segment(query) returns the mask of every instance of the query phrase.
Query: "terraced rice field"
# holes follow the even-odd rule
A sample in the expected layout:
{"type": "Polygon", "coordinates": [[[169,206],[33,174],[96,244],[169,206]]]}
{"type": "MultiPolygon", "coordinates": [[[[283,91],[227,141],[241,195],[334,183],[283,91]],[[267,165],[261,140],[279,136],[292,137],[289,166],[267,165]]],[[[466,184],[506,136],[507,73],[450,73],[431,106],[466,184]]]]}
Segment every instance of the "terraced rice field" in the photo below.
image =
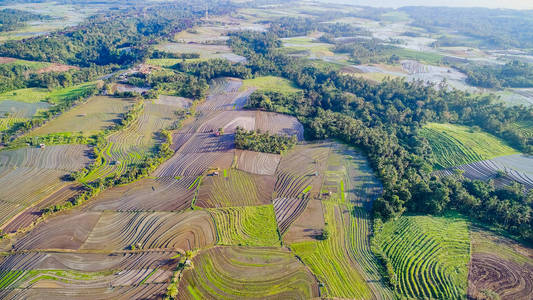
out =
{"type": "Polygon", "coordinates": [[[398,281],[396,291],[400,296],[416,298],[454,299],[464,299],[467,291],[468,264],[470,256],[470,244],[467,224],[463,219],[450,217],[411,216],[402,216],[397,220],[384,224],[383,228],[375,237],[383,252],[391,262],[398,281]]]}
{"type": "Polygon", "coordinates": [[[120,250],[128,248],[144,249],[185,250],[191,250],[213,245],[216,238],[215,228],[208,213],[204,211],[188,211],[181,213],[160,212],[150,213],[102,213],[96,225],[80,249],[91,250],[120,250]]]}
{"type": "Polygon", "coordinates": [[[281,159],[281,155],[266,153],[256,152],[244,150],[236,150],[236,168],[243,171],[253,174],[264,175],[274,175],[281,159]]]}
{"type": "Polygon", "coordinates": [[[212,216],[217,229],[217,245],[240,246],[256,246],[267,247],[280,246],[280,241],[277,229],[276,222],[272,205],[266,205],[262,206],[256,206],[234,207],[215,209],[209,209],[209,212],[212,216]]]}
{"type": "Polygon", "coordinates": [[[84,135],[91,135],[110,127],[116,124],[121,118],[123,114],[127,112],[134,102],[128,99],[103,96],[96,96],[91,98],[85,103],[77,106],[42,126],[31,132],[30,135],[34,136],[45,135],[53,133],[70,132],[83,132],[84,135]]]}
{"type": "Polygon", "coordinates": [[[289,246],[293,250],[311,270],[324,286],[321,294],[326,297],[352,298],[365,299],[370,298],[372,294],[370,289],[358,268],[354,253],[347,250],[351,248],[346,239],[346,228],[344,228],[343,215],[343,208],[332,203],[324,203],[324,215],[330,235],[328,240],[307,242],[294,243],[289,246]]]}
{"type": "Polygon", "coordinates": [[[316,144],[311,144],[297,145],[290,151],[286,155],[282,156],[281,160],[276,172],[275,197],[286,198],[296,198],[300,196],[305,189],[311,186],[310,192],[315,195],[319,193],[323,178],[324,173],[327,166],[326,162],[330,151],[331,143],[318,143],[316,144]]]}
{"type": "Polygon", "coordinates": [[[392,292],[382,284],[377,261],[370,249],[369,237],[371,232],[370,223],[370,211],[372,201],[381,194],[381,186],[363,155],[351,148],[341,144],[331,143],[326,163],[320,195],[325,224],[321,229],[315,230],[315,234],[320,236],[324,230],[329,230],[329,238],[321,241],[314,241],[309,238],[304,239],[305,226],[300,225],[310,218],[305,212],[319,200],[310,200],[305,211],[289,228],[283,238],[290,246],[303,260],[324,285],[324,294],[328,297],[363,298],[371,298],[392,299],[392,292]],[[332,266],[325,260],[329,257],[334,257],[342,266],[332,266]]]}
{"type": "Polygon", "coordinates": [[[89,149],[85,146],[77,145],[62,145],[60,146],[49,146],[44,149],[34,148],[25,148],[13,150],[0,151],[0,225],[4,225],[6,221],[13,217],[26,208],[45,199],[48,195],[68,184],[60,179],[61,177],[71,172],[85,167],[90,161],[87,155],[89,149]]]}
{"type": "Polygon", "coordinates": [[[272,199],[272,193],[274,189],[274,177],[265,175],[255,175],[234,169],[224,170],[224,174],[208,176],[203,180],[198,193],[198,198],[194,205],[201,207],[221,207],[242,206],[270,204],[272,199]]]}
{"type": "Polygon", "coordinates": [[[533,189],[533,157],[523,154],[516,154],[512,155],[509,155],[497,157],[490,160],[485,160],[442,170],[436,172],[437,175],[442,176],[448,176],[455,175],[455,170],[458,169],[463,171],[463,176],[472,180],[485,180],[493,179],[496,185],[500,187],[508,185],[514,182],[517,182],[524,185],[528,189],[533,189]]]}
{"type": "Polygon", "coordinates": [[[144,109],[137,120],[124,129],[110,135],[107,139],[108,144],[103,154],[104,162],[101,166],[95,169],[82,180],[88,182],[114,174],[122,174],[130,164],[141,162],[145,157],[149,157],[157,143],[161,141],[161,137],[157,135],[161,130],[170,126],[175,120],[174,112],[176,108],[172,106],[152,103],[144,103],[144,109]]]}
{"type": "Polygon", "coordinates": [[[470,128],[463,126],[448,124],[429,123],[421,130],[421,135],[428,140],[435,156],[435,165],[439,168],[445,168],[493,158],[499,156],[515,154],[519,153],[499,139],[487,133],[480,131],[474,131],[470,128]]]}
{"type": "Polygon", "coordinates": [[[210,87],[205,102],[201,103],[197,108],[199,111],[230,110],[241,109],[246,102],[247,96],[253,91],[249,90],[240,92],[239,90],[242,85],[242,80],[234,78],[218,78],[213,80],[209,83],[210,87]]]}
{"type": "Polygon", "coordinates": [[[47,109],[50,105],[44,102],[36,102],[30,103],[18,101],[10,100],[4,100],[0,102],[0,113],[3,117],[2,120],[11,118],[28,119],[35,115],[39,110],[43,110],[47,109]]]}
{"type": "Polygon", "coordinates": [[[255,128],[264,132],[268,132],[272,134],[286,135],[289,136],[295,135],[299,141],[302,141],[304,137],[303,136],[304,131],[303,126],[295,117],[277,113],[267,112],[262,111],[258,112],[257,111],[255,128]]]}
{"type": "Polygon", "coordinates": [[[475,299],[479,299],[490,296],[497,297],[500,299],[529,299],[533,291],[533,254],[531,250],[507,238],[497,236],[487,231],[474,227],[471,232],[472,248],[472,256],[469,265],[469,273],[468,278],[469,282],[468,293],[468,297],[475,299]]]}
{"type": "Polygon", "coordinates": [[[84,190],[83,186],[77,183],[72,183],[67,185],[52,193],[41,201],[19,213],[16,217],[10,220],[3,229],[3,232],[8,233],[13,233],[20,229],[30,227],[35,220],[42,216],[42,210],[56,204],[62,204],[74,198],[79,193],[84,190]]]}
{"type": "Polygon", "coordinates": [[[153,249],[169,251],[196,249],[214,244],[216,240],[216,231],[210,215],[204,211],[189,211],[181,213],[165,212],[87,212],[75,211],[66,216],[58,216],[42,224],[28,234],[17,240],[14,246],[16,250],[55,249],[62,249],[100,251],[117,251],[129,249],[153,249]]]}
{"type": "Polygon", "coordinates": [[[185,177],[180,179],[172,178],[146,178],[132,184],[115,187],[106,191],[93,200],[88,205],[88,209],[92,211],[103,211],[110,210],[123,212],[150,211],[178,211],[190,208],[194,197],[195,189],[189,189],[196,177],[185,177]]]}
{"type": "Polygon", "coordinates": [[[215,298],[224,299],[310,299],[318,296],[318,287],[313,277],[301,263],[287,250],[270,248],[228,247],[217,247],[202,252],[193,260],[194,268],[186,271],[180,283],[178,295],[179,299],[211,299],[215,298]]]}

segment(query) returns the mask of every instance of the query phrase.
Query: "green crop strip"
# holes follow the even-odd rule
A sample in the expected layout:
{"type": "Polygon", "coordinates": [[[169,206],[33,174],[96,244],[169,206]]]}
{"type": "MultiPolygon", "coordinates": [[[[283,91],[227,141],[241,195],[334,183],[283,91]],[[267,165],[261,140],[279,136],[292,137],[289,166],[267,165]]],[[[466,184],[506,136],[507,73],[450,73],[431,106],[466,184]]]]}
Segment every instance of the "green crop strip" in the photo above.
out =
{"type": "Polygon", "coordinates": [[[470,244],[467,224],[464,219],[452,217],[403,216],[396,221],[391,221],[376,229],[375,241],[390,262],[397,277],[396,291],[399,296],[413,298],[454,299],[462,299],[466,296],[469,254],[470,256],[470,244]]]}
{"type": "Polygon", "coordinates": [[[213,218],[217,230],[218,242],[219,245],[264,246],[280,246],[280,240],[277,231],[277,225],[275,217],[274,210],[272,205],[267,205],[263,206],[255,206],[235,207],[216,209],[209,209],[209,212],[213,218]]]}
{"type": "Polygon", "coordinates": [[[159,269],[157,268],[153,269],[140,283],[141,284],[143,284],[159,269]]]}

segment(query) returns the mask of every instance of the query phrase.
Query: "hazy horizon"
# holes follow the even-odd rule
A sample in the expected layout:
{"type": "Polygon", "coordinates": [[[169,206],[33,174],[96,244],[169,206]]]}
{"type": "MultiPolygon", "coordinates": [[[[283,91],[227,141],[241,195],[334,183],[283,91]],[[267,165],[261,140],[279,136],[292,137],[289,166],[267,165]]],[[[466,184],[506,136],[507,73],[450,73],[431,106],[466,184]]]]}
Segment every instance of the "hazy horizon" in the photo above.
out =
{"type": "Polygon", "coordinates": [[[439,6],[462,7],[476,7],[497,8],[520,9],[533,9],[533,0],[459,0],[317,0],[321,2],[332,3],[338,3],[358,5],[380,7],[391,7],[396,8],[404,6],[439,6]]]}

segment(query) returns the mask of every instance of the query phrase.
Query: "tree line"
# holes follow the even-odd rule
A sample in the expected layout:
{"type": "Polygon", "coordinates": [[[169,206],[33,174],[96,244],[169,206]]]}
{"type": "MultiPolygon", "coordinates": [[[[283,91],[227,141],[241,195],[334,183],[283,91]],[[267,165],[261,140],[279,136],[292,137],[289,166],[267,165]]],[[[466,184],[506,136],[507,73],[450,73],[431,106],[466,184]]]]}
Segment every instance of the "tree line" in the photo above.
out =
{"type": "Polygon", "coordinates": [[[249,131],[237,126],[235,136],[235,145],[237,149],[248,150],[258,152],[280,154],[284,153],[293,147],[297,143],[297,139],[295,135],[289,136],[271,134],[268,132],[262,132],[259,130],[251,130],[249,131]]]}
{"type": "MultiPolygon", "coordinates": [[[[278,75],[292,80],[303,89],[305,93],[283,96],[272,92],[253,95],[248,105],[260,108],[286,112],[296,115],[306,127],[307,137],[321,139],[336,138],[358,147],[364,151],[383,184],[384,190],[382,197],[374,202],[374,216],[387,219],[405,211],[439,213],[447,209],[457,209],[450,199],[457,196],[452,186],[445,180],[431,176],[433,156],[428,142],[417,133],[425,122],[451,122],[480,127],[510,142],[516,147],[524,151],[531,151],[533,142],[511,128],[512,123],[530,119],[533,114],[532,110],[522,107],[507,107],[495,101],[495,96],[481,96],[446,88],[439,88],[423,82],[410,82],[400,79],[393,79],[375,83],[342,74],[332,69],[316,67],[296,58],[287,56],[276,48],[278,36],[272,32],[262,33],[245,32],[233,35],[229,42],[236,53],[248,57],[247,66],[254,75],[278,75]]],[[[531,203],[521,198],[509,198],[508,194],[502,193],[490,199],[497,205],[514,205],[521,214],[518,223],[506,222],[507,217],[498,217],[494,223],[526,238],[532,238],[531,203]]],[[[464,187],[461,200],[468,209],[477,209],[486,202],[475,193],[468,189],[468,181],[460,178],[457,185],[464,187]],[[479,202],[470,202],[474,196],[479,202]]],[[[486,214],[474,216],[484,221],[491,222],[486,214]]]]}

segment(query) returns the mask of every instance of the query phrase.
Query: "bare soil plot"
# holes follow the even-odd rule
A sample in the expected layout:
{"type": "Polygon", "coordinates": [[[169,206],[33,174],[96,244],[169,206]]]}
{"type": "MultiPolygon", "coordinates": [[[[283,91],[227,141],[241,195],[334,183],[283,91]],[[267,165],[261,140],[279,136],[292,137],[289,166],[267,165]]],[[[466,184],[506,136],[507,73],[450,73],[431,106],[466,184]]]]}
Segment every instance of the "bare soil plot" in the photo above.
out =
{"type": "Polygon", "coordinates": [[[318,285],[308,270],[291,253],[286,250],[270,248],[228,247],[217,247],[201,252],[193,261],[195,267],[184,272],[184,276],[180,282],[179,291],[180,299],[212,299],[221,297],[231,299],[307,299],[318,297],[318,285]]]}
{"type": "Polygon", "coordinates": [[[256,152],[245,150],[236,150],[236,168],[243,171],[254,174],[263,175],[274,175],[281,159],[281,155],[268,153],[256,152]]]}
{"type": "Polygon", "coordinates": [[[4,232],[9,233],[15,232],[19,229],[24,228],[29,226],[42,215],[42,210],[53,205],[57,204],[61,204],[71,199],[81,191],[84,190],[82,186],[78,184],[70,184],[54,192],[47,197],[42,201],[37,204],[26,209],[8,223],[6,225],[3,229],[4,232]]]}
{"type": "Polygon", "coordinates": [[[0,151],[0,224],[3,224],[11,218],[26,208],[45,199],[52,193],[69,184],[62,180],[62,176],[86,166],[90,161],[87,156],[89,148],[83,145],[60,145],[58,146],[49,146],[44,149],[34,148],[25,148],[14,150],[0,151]]]}
{"type": "Polygon", "coordinates": [[[141,94],[144,92],[146,92],[151,89],[147,87],[140,87],[128,84],[124,84],[118,83],[113,85],[112,89],[115,91],[122,92],[120,93],[127,92],[133,92],[141,94]]]}
{"type": "Polygon", "coordinates": [[[103,96],[96,96],[90,98],[87,102],[77,106],[70,110],[65,112],[58,117],[50,121],[43,126],[38,128],[29,134],[33,136],[44,135],[52,133],[67,132],[82,132],[87,135],[90,135],[114,125],[120,120],[122,114],[126,112],[133,103],[133,101],[127,99],[103,96]]]}
{"type": "Polygon", "coordinates": [[[69,300],[73,299],[88,300],[121,299],[154,299],[161,298],[166,293],[167,283],[153,283],[151,284],[145,284],[127,287],[117,287],[85,288],[81,287],[73,288],[69,287],[65,288],[47,288],[17,289],[0,291],[0,298],[12,300],[19,299],[40,299],[69,300]]]}
{"type": "Polygon", "coordinates": [[[198,198],[194,205],[201,207],[221,207],[242,206],[271,204],[272,197],[272,193],[274,189],[274,178],[271,176],[250,174],[236,169],[230,169],[219,173],[219,175],[213,175],[205,177],[203,180],[198,193],[198,198]]]}
{"type": "Polygon", "coordinates": [[[172,106],[183,109],[189,108],[192,104],[192,100],[187,98],[175,96],[165,95],[159,95],[158,99],[154,100],[154,103],[157,104],[172,106]]]}
{"type": "Polygon", "coordinates": [[[256,119],[256,129],[265,132],[269,132],[273,134],[278,134],[291,136],[296,135],[299,141],[303,140],[303,135],[304,131],[303,126],[295,117],[277,113],[259,111],[261,112],[257,112],[256,119]]]}
{"type": "Polygon", "coordinates": [[[279,230],[281,235],[285,234],[289,227],[303,212],[307,206],[309,199],[308,197],[300,197],[298,198],[278,198],[273,200],[273,204],[277,222],[279,230]]]}
{"type": "Polygon", "coordinates": [[[100,218],[101,212],[91,212],[87,213],[78,211],[74,211],[66,215],[59,215],[50,219],[43,223],[14,243],[14,250],[58,249],[68,249],[75,250],[79,249],[88,237],[100,218]]]}
{"type": "Polygon", "coordinates": [[[249,130],[254,130],[256,121],[256,111],[226,111],[224,112],[220,112],[201,125],[197,131],[207,133],[213,132],[221,128],[223,129],[225,134],[228,133],[235,133],[236,127],[240,127],[249,130]]]}
{"type": "Polygon", "coordinates": [[[210,81],[210,88],[206,100],[197,107],[198,111],[227,110],[232,110],[241,109],[246,102],[247,98],[253,91],[252,89],[240,92],[239,90],[242,84],[242,80],[234,78],[218,78],[210,81]]]}
{"type": "Polygon", "coordinates": [[[110,210],[122,212],[133,211],[176,211],[190,208],[194,195],[194,189],[187,188],[195,181],[196,177],[186,177],[178,180],[174,178],[160,178],[154,179],[150,178],[146,178],[131,184],[115,187],[106,191],[93,200],[88,205],[88,209],[92,211],[106,211],[110,210]]]}
{"type": "Polygon", "coordinates": [[[277,169],[276,174],[275,197],[286,198],[297,198],[302,195],[304,191],[312,197],[316,197],[320,192],[324,174],[327,166],[327,160],[331,147],[331,143],[314,143],[310,144],[297,145],[290,151],[282,157],[277,169]]]}
{"type": "Polygon", "coordinates": [[[504,259],[496,255],[486,254],[473,254],[470,262],[469,285],[468,295],[473,299],[490,299],[489,296],[495,294],[499,295],[499,299],[529,299],[533,293],[533,265],[523,266],[504,259]]]}
{"type": "Polygon", "coordinates": [[[492,299],[496,296],[500,299],[530,299],[533,292],[533,250],[509,239],[475,227],[473,227],[470,233],[471,237],[471,250],[472,254],[471,258],[468,278],[469,282],[468,293],[468,298],[473,299],[492,299]]]}
{"type": "Polygon", "coordinates": [[[205,173],[208,169],[213,168],[226,169],[230,168],[234,157],[234,151],[227,151],[225,152],[215,152],[193,153],[178,153],[164,163],[155,171],[154,176],[160,177],[193,176],[199,176],[205,173]]]}
{"type": "Polygon", "coordinates": [[[212,133],[197,133],[192,136],[180,149],[180,154],[194,153],[217,152],[223,152],[232,151],[235,147],[234,141],[235,139],[234,134],[225,134],[218,136],[212,133]]]}
{"type": "Polygon", "coordinates": [[[216,240],[216,231],[210,215],[204,211],[189,211],[181,213],[164,212],[146,213],[130,213],[104,212],[91,233],[81,248],[87,250],[120,250],[128,248],[144,249],[189,250],[196,249],[214,244],[216,240]]]}
{"type": "Polygon", "coordinates": [[[58,72],[65,72],[74,69],[79,69],[78,67],[69,65],[60,64],[54,63],[55,64],[50,64],[49,66],[36,70],[35,73],[39,73],[58,72]]]}
{"type": "Polygon", "coordinates": [[[518,154],[514,155],[508,155],[463,165],[435,172],[440,176],[447,176],[454,175],[456,169],[464,171],[463,176],[472,180],[484,180],[494,179],[497,186],[504,186],[516,182],[523,184],[527,189],[533,189],[533,162],[533,157],[523,154],[518,154]]]}
{"type": "Polygon", "coordinates": [[[171,257],[175,256],[177,252],[142,252],[130,253],[126,252],[110,253],[72,253],[50,252],[25,252],[3,256],[0,265],[0,271],[33,270],[67,270],[83,272],[102,272],[108,270],[130,270],[153,269],[157,268],[170,269],[174,263],[171,257]]]}
{"type": "Polygon", "coordinates": [[[283,236],[283,241],[288,244],[297,242],[310,241],[316,241],[317,237],[320,236],[324,228],[324,215],[321,200],[309,200],[304,210],[296,220],[292,223],[283,236]]]}

